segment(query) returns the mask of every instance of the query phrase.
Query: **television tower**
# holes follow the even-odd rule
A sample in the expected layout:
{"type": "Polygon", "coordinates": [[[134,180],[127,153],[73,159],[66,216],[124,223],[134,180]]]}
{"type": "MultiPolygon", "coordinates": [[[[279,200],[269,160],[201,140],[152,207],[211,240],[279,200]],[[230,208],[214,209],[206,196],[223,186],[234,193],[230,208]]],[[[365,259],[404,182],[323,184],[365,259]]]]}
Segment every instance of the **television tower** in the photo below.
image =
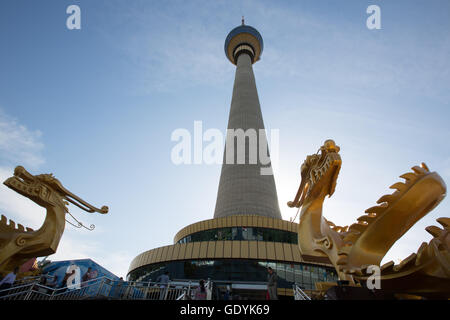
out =
{"type": "Polygon", "coordinates": [[[242,16],[242,24],[231,31],[226,38],[224,47],[226,56],[236,67],[235,78],[228,124],[228,130],[236,130],[241,129],[245,132],[252,128],[257,135],[257,159],[256,164],[249,161],[251,157],[250,138],[245,137],[245,163],[243,164],[237,161],[239,139],[234,136],[227,135],[224,157],[219,185],[214,218],[236,215],[259,215],[273,218],[281,219],[275,183],[273,174],[262,174],[261,168],[271,169],[269,164],[261,164],[259,148],[264,148],[263,152],[268,156],[268,146],[265,134],[260,135],[260,130],[265,130],[252,65],[259,60],[263,50],[263,40],[259,32],[254,28],[245,24],[242,16]],[[234,162],[227,161],[227,151],[233,151],[234,162]]]}

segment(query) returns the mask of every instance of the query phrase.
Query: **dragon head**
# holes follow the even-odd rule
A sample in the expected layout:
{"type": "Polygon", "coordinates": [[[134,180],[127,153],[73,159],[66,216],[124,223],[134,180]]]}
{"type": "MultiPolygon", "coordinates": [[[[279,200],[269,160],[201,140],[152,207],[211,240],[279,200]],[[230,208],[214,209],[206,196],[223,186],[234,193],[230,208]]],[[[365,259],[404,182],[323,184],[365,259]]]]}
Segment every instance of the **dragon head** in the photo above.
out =
{"type": "Polygon", "coordinates": [[[301,183],[294,201],[288,201],[288,207],[300,207],[306,202],[320,197],[331,196],[334,192],[338,175],[341,165],[341,158],[339,154],[340,149],[333,140],[326,140],[315,155],[308,155],[301,167],[301,183]]]}
{"type": "Polygon", "coordinates": [[[94,207],[73,194],[62,186],[61,182],[51,174],[32,175],[23,166],[17,166],[14,171],[14,175],[6,180],[4,184],[8,187],[31,200],[44,208],[57,207],[63,208],[64,212],[68,212],[67,206],[69,201],[70,202],[82,209],[89,212],[98,212],[102,214],[108,213],[108,207],[104,206],[100,209],[94,207]]]}

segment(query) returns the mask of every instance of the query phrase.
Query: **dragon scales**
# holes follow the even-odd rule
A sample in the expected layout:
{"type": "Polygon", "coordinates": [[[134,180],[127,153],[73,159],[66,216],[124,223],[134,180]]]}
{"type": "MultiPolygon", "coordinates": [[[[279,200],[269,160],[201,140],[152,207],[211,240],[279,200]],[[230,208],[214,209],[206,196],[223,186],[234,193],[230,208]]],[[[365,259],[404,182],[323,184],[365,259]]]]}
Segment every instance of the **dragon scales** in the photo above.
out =
{"type": "Polygon", "coordinates": [[[15,222],[11,220],[8,222],[6,217],[2,215],[0,222],[0,272],[4,273],[8,272],[21,265],[32,258],[50,255],[56,252],[59,243],[65,228],[65,215],[69,212],[67,206],[70,202],[82,209],[88,212],[97,212],[103,214],[108,213],[108,207],[104,206],[100,209],[94,207],[73,194],[63,187],[61,183],[51,174],[43,174],[34,176],[28,172],[21,166],[17,166],[14,172],[14,176],[7,179],[4,184],[8,187],[31,200],[40,206],[46,208],[46,217],[42,226],[36,231],[30,228],[25,228],[19,223],[16,228],[15,222]]]}
{"type": "MultiPolygon", "coordinates": [[[[356,223],[346,227],[337,226],[323,217],[322,208],[325,197],[333,195],[342,161],[339,153],[340,149],[333,140],[327,140],[316,154],[308,156],[301,167],[301,183],[294,200],[289,202],[287,206],[300,208],[300,218],[298,232],[299,249],[303,255],[317,254],[328,257],[334,266],[341,280],[349,280],[352,284],[364,282],[372,275],[370,265],[380,266],[382,259],[396,241],[400,238],[418,221],[440,203],[446,194],[446,185],[438,173],[429,171],[425,164],[413,167],[413,171],[402,175],[406,182],[397,182],[389,188],[397,190],[391,194],[383,196],[377,201],[378,205],[365,210],[366,214],[358,218],[356,223]]],[[[444,228],[432,226],[425,228],[433,237],[429,243],[423,242],[417,253],[412,254],[396,266],[392,261],[381,266],[380,282],[381,288],[401,293],[432,297],[450,298],[450,218],[436,219],[444,228]]]]}

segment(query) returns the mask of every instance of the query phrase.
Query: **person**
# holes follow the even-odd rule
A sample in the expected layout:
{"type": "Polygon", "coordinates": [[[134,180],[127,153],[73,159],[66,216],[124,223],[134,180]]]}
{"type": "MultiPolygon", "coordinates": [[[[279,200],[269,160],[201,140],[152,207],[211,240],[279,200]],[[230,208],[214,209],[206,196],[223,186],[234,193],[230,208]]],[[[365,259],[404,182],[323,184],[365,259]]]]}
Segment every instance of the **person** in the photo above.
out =
{"type": "Polygon", "coordinates": [[[81,286],[83,287],[87,284],[85,283],[97,277],[97,272],[90,267],[88,267],[88,269],[86,273],[84,274],[82,278],[82,282],[81,286]]]}
{"type": "Polygon", "coordinates": [[[269,298],[271,300],[278,300],[277,293],[277,276],[276,274],[271,267],[268,267],[268,285],[267,283],[269,298]]]}
{"type": "Polygon", "coordinates": [[[205,285],[205,281],[204,280],[200,280],[199,285],[196,289],[194,293],[194,300],[206,300],[207,296],[205,285]]]}
{"type": "Polygon", "coordinates": [[[123,277],[120,277],[119,282],[118,280],[116,285],[115,285],[113,297],[117,299],[121,299],[122,298],[122,294],[123,288],[122,289],[124,282],[123,277]]]}
{"type": "Polygon", "coordinates": [[[161,288],[160,295],[160,300],[163,300],[165,296],[166,291],[170,280],[168,271],[167,270],[164,274],[159,276],[156,280],[156,282],[160,284],[160,290],[161,288]]]}
{"type": "Polygon", "coordinates": [[[73,271],[70,273],[65,273],[65,275],[60,286],[61,290],[58,290],[58,293],[61,293],[66,291],[67,289],[67,281],[70,276],[75,275],[75,270],[71,270],[73,271]],[[63,288],[65,289],[62,289],[63,288]]]}
{"type": "Polygon", "coordinates": [[[39,281],[39,285],[38,285],[35,287],[34,288],[36,291],[41,293],[48,294],[49,292],[48,287],[48,283],[47,279],[45,275],[42,275],[39,281]]]}
{"type": "Polygon", "coordinates": [[[226,300],[230,300],[231,297],[230,286],[228,285],[227,284],[226,291],[223,297],[225,301],[226,300]]]}
{"type": "Polygon", "coordinates": [[[130,299],[131,296],[132,298],[133,292],[133,286],[132,288],[133,283],[132,281],[128,282],[129,281],[123,281],[122,286],[123,284],[123,287],[121,291],[120,299],[130,299]]]}
{"type": "MultiPolygon", "coordinates": [[[[16,279],[17,274],[19,271],[19,267],[15,267],[13,271],[7,274],[0,282],[0,291],[3,290],[11,288],[14,283],[16,279]]],[[[7,292],[0,292],[0,295],[3,295],[7,292]]]]}
{"type": "Polygon", "coordinates": [[[57,286],[58,282],[58,277],[56,274],[53,278],[53,280],[47,281],[47,286],[51,288],[55,288],[57,286]]]}

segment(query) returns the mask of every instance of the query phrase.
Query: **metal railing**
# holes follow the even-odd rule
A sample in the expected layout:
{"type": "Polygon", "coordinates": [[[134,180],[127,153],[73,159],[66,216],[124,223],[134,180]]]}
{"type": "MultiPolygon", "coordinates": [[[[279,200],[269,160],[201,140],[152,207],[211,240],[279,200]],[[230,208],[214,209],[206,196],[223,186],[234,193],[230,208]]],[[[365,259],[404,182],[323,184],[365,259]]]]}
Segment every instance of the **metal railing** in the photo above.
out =
{"type": "Polygon", "coordinates": [[[297,300],[311,300],[311,299],[301,288],[301,287],[296,284],[294,284],[293,287],[294,295],[294,299],[297,300]]]}
{"type": "Polygon", "coordinates": [[[16,279],[15,284],[16,285],[26,284],[31,283],[40,282],[44,280],[45,278],[45,281],[54,280],[55,278],[54,276],[46,275],[39,275],[37,276],[31,276],[25,277],[18,279],[16,279]]]}
{"type": "Polygon", "coordinates": [[[0,300],[71,300],[94,299],[142,300],[183,300],[192,299],[193,289],[199,285],[197,283],[173,281],[165,285],[154,282],[128,282],[121,280],[112,280],[106,277],[102,277],[81,283],[78,287],[72,286],[56,289],[39,283],[41,277],[37,277],[34,282],[22,283],[16,283],[13,287],[6,289],[0,291],[0,300]]]}

